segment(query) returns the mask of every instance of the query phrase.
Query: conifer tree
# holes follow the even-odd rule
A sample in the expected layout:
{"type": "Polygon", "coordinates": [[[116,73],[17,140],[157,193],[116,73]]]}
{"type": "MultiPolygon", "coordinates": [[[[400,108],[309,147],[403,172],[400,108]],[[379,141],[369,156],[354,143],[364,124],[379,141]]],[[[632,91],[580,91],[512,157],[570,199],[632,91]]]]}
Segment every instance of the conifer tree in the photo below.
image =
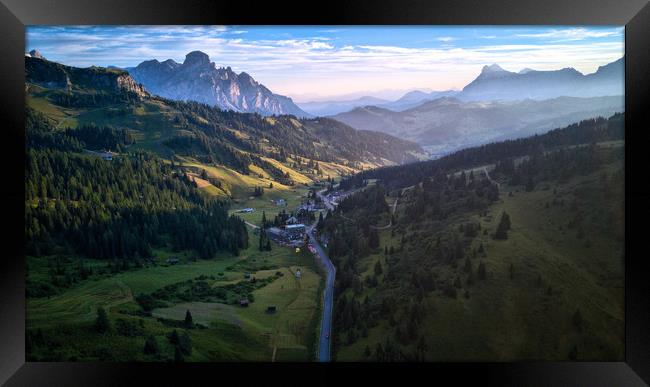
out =
{"type": "Polygon", "coordinates": [[[97,332],[102,333],[106,333],[110,328],[110,323],[108,317],[104,308],[100,306],[97,310],[97,315],[95,325],[97,332]]]}
{"type": "Polygon", "coordinates": [[[184,322],[187,327],[192,327],[193,325],[193,321],[191,313],[188,308],[188,310],[186,310],[186,314],[185,317],[184,322]]]}

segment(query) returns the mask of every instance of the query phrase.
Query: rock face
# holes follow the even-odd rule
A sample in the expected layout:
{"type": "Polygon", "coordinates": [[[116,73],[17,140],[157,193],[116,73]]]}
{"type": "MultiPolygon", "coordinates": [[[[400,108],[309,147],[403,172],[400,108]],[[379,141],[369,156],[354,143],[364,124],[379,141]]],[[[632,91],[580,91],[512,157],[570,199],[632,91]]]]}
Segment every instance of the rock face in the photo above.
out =
{"type": "Polygon", "coordinates": [[[481,100],[485,101],[496,100],[550,99],[562,96],[581,97],[619,96],[624,94],[624,57],[616,61],[600,67],[595,73],[585,75],[572,68],[566,68],[554,71],[538,71],[527,68],[517,73],[505,70],[496,64],[484,66],[479,76],[465,87],[457,97],[467,101],[481,100]]]}
{"type": "Polygon", "coordinates": [[[209,56],[201,51],[194,51],[187,54],[182,65],[170,59],[162,62],[155,60],[149,60],[141,63],[136,67],[127,69],[136,81],[143,84],[151,93],[174,100],[195,101],[218,107],[224,110],[231,110],[239,112],[255,112],[266,116],[271,115],[291,114],[301,118],[311,116],[295,105],[290,98],[272,93],[268,88],[254,80],[250,75],[244,72],[237,74],[229,67],[216,67],[214,62],[210,62],[209,56]]]}
{"type": "Polygon", "coordinates": [[[122,73],[115,78],[115,89],[118,91],[123,90],[131,92],[137,95],[138,97],[143,98],[149,95],[142,84],[138,84],[128,73],[122,73]]]}

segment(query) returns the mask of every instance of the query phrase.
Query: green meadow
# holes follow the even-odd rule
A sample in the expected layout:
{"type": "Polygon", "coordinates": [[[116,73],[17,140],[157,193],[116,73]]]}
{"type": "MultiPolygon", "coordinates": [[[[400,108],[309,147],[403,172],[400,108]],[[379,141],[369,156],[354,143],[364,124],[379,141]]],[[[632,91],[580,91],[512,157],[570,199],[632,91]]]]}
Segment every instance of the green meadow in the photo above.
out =
{"type": "MultiPolygon", "coordinates": [[[[162,361],[174,359],[174,348],[166,337],[175,329],[187,333],[191,340],[192,352],[185,357],[185,361],[308,361],[313,357],[320,299],[319,290],[321,281],[311,254],[297,254],[291,249],[275,246],[271,252],[260,252],[252,247],[242,252],[239,257],[221,256],[208,260],[181,259],[176,265],[166,265],[162,255],[157,264],[113,274],[96,274],[53,296],[27,299],[27,330],[33,334],[33,349],[30,355],[33,360],[71,360],[162,361]],[[253,291],[254,301],[247,307],[220,303],[198,302],[179,302],[154,309],[149,316],[143,313],[135,299],[141,294],[149,294],[166,286],[202,277],[215,277],[214,286],[233,284],[245,281],[246,272],[258,279],[279,276],[274,282],[253,291]],[[99,306],[106,310],[111,327],[107,333],[96,333],[95,322],[99,306]],[[143,354],[144,342],[149,335],[153,335],[159,345],[159,354],[143,354]],[[194,326],[188,329],[182,323],[188,310],[192,313],[194,326]],[[125,324],[121,320],[133,324],[135,333],[124,333],[119,326],[125,324]],[[276,313],[267,313],[268,306],[276,306],[276,313]],[[300,268],[302,278],[298,281],[294,274],[300,268]]],[[[42,270],[29,274],[32,281],[45,281],[48,277],[42,270]]],[[[48,258],[28,258],[29,267],[36,267],[48,258]]],[[[101,268],[102,262],[86,262],[90,266],[101,268]]]]}

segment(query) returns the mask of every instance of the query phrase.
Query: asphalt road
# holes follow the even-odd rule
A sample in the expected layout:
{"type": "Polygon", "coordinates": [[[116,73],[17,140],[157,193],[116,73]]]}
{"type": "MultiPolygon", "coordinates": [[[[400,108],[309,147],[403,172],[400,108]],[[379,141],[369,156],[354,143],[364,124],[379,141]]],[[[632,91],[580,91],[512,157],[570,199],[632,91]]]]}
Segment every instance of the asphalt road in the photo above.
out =
{"type": "MultiPolygon", "coordinates": [[[[323,296],[323,311],[319,343],[319,354],[318,358],[320,362],[329,362],[331,359],[330,353],[331,345],[331,333],[333,302],[333,289],[336,272],[336,269],[325,252],[317,239],[312,232],[316,222],[311,225],[307,231],[311,242],[315,249],[319,258],[327,272],[326,283],[323,296]]],[[[333,210],[334,206],[322,194],[324,190],[316,193],[323,201],[327,208],[333,210]]]]}
{"type": "Polygon", "coordinates": [[[323,249],[317,239],[312,233],[313,225],[308,230],[309,238],[316,251],[318,256],[327,272],[326,283],[323,296],[323,311],[319,343],[319,362],[330,362],[331,331],[333,304],[333,287],[336,273],[336,269],[323,249]]]}

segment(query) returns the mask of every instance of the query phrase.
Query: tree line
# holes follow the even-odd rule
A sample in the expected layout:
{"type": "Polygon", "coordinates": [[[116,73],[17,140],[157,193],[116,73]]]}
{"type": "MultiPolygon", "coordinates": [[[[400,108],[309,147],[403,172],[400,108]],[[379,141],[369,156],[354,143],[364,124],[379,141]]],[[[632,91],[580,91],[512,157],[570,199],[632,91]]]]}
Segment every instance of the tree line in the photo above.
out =
{"type": "Polygon", "coordinates": [[[27,120],[27,148],[25,162],[25,228],[27,253],[36,256],[63,253],[77,253],[91,258],[136,260],[150,258],[154,249],[171,245],[174,250],[191,250],[208,259],[221,250],[235,254],[248,246],[248,236],[244,222],[237,217],[228,216],[225,204],[202,194],[185,173],[166,163],[153,154],[137,152],[121,155],[109,162],[98,157],[77,152],[79,141],[67,131],[50,132],[43,136],[47,124],[32,117],[27,120]]]}

